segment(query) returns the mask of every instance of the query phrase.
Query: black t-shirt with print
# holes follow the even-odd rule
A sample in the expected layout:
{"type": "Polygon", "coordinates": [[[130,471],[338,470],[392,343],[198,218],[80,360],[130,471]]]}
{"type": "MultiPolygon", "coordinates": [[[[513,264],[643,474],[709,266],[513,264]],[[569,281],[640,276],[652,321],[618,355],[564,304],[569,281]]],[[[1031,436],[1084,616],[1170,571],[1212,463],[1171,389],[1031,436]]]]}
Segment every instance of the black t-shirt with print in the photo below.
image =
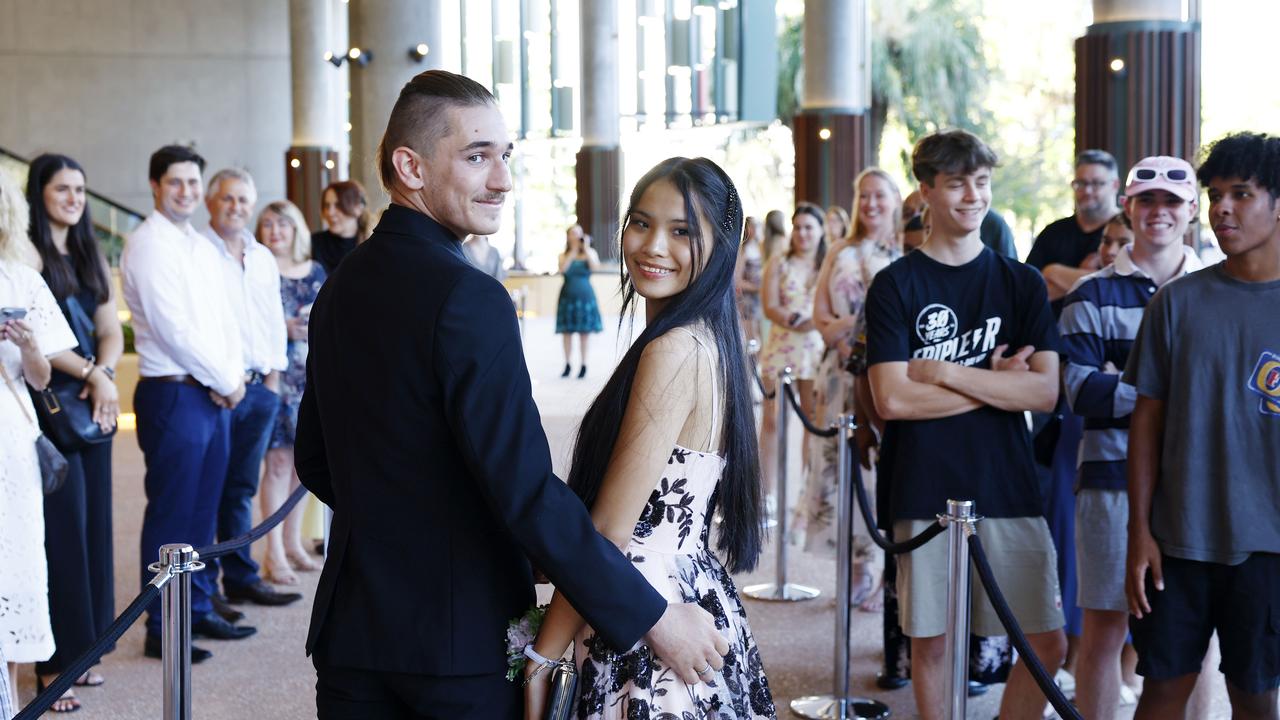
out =
{"type": "MultiPolygon", "coordinates": [[[[989,369],[993,348],[1008,344],[1009,353],[1029,344],[1038,351],[1061,351],[1058,331],[1048,304],[1044,281],[1034,269],[985,249],[973,260],[959,267],[942,264],[919,251],[897,260],[875,277],[866,299],[868,363],[904,362],[914,358],[930,358],[989,369]]],[[[974,500],[976,513],[989,517],[1029,517],[1043,514],[1030,437],[1024,414],[986,406],[949,418],[888,421],[882,450],[890,473],[892,519],[929,519],[944,511],[947,499],[974,500]]]]}

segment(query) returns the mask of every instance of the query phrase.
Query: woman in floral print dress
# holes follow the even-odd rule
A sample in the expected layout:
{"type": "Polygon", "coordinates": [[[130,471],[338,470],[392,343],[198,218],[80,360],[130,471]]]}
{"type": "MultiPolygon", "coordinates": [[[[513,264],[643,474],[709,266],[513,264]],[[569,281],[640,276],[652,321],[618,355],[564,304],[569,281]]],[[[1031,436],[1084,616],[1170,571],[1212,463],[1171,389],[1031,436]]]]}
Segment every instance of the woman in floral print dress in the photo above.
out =
{"type": "MultiPolygon", "coordinates": [[[[777,717],[762,661],[729,572],[753,568],[761,549],[761,498],[750,381],[733,290],[733,276],[742,224],[741,206],[731,180],[711,160],[673,158],[650,170],[633,191],[622,233],[622,255],[625,263],[624,306],[631,306],[638,295],[645,300],[646,326],[583,419],[568,482],[590,508],[599,531],[614,542],[670,603],[697,603],[712,617],[728,649],[723,657],[708,658],[705,668],[671,668],[642,641],[629,648],[614,648],[587,626],[562,594],[556,593],[533,648],[538,655],[557,659],[573,644],[580,673],[575,715],[582,720],[757,720],[777,717]],[[724,516],[715,542],[724,562],[711,550],[710,519],[717,510],[724,516]],[[679,676],[697,672],[698,683],[686,684],[679,676]]],[[[528,717],[542,717],[547,693],[546,675],[532,661],[527,668],[526,709],[528,717]]]]}

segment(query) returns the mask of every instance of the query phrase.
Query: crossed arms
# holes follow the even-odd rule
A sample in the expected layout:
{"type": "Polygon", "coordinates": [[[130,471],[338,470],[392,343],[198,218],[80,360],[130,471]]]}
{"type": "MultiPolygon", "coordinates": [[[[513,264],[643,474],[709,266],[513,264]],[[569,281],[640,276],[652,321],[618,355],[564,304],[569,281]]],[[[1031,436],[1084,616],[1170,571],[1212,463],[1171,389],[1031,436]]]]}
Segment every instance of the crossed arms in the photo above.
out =
{"type": "Polygon", "coordinates": [[[961,414],[987,405],[1011,412],[1026,411],[1051,412],[1056,405],[1058,393],[1059,362],[1057,352],[1036,350],[1027,345],[1010,357],[1003,356],[1008,345],[999,345],[992,352],[991,369],[974,368],[944,361],[924,359],[880,363],[870,367],[868,373],[876,412],[886,420],[922,420],[943,418],[961,414]]]}

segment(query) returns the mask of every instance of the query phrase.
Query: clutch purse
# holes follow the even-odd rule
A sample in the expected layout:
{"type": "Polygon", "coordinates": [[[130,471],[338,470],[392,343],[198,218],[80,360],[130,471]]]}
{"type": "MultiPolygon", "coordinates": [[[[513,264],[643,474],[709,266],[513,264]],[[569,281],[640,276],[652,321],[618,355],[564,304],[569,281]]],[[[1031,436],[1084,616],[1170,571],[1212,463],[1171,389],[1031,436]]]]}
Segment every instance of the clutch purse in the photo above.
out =
{"type": "Polygon", "coordinates": [[[551,671],[550,689],[545,720],[569,720],[573,709],[576,687],[578,678],[575,664],[569,661],[560,660],[551,671]]]}

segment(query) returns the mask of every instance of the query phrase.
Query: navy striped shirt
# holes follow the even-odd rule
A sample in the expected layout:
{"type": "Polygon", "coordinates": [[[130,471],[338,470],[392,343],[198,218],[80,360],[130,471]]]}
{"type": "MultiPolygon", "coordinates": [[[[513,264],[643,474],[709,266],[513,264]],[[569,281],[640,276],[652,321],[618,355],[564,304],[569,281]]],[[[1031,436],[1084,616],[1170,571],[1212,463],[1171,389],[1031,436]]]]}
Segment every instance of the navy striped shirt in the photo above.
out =
{"type": "MultiPolygon", "coordinates": [[[[1120,379],[1147,305],[1157,289],[1155,282],[1133,264],[1129,245],[1120,251],[1113,264],[1081,279],[1064,299],[1059,324],[1066,360],[1063,373],[1067,399],[1074,413],[1084,418],[1084,434],[1079,448],[1077,489],[1125,490],[1127,486],[1127,440],[1129,420],[1136,398],[1135,389],[1120,379]],[[1117,369],[1109,373],[1103,369],[1108,361],[1117,369]]],[[[1200,269],[1202,265],[1193,251],[1184,245],[1184,259],[1180,275],[1200,269]]]]}

